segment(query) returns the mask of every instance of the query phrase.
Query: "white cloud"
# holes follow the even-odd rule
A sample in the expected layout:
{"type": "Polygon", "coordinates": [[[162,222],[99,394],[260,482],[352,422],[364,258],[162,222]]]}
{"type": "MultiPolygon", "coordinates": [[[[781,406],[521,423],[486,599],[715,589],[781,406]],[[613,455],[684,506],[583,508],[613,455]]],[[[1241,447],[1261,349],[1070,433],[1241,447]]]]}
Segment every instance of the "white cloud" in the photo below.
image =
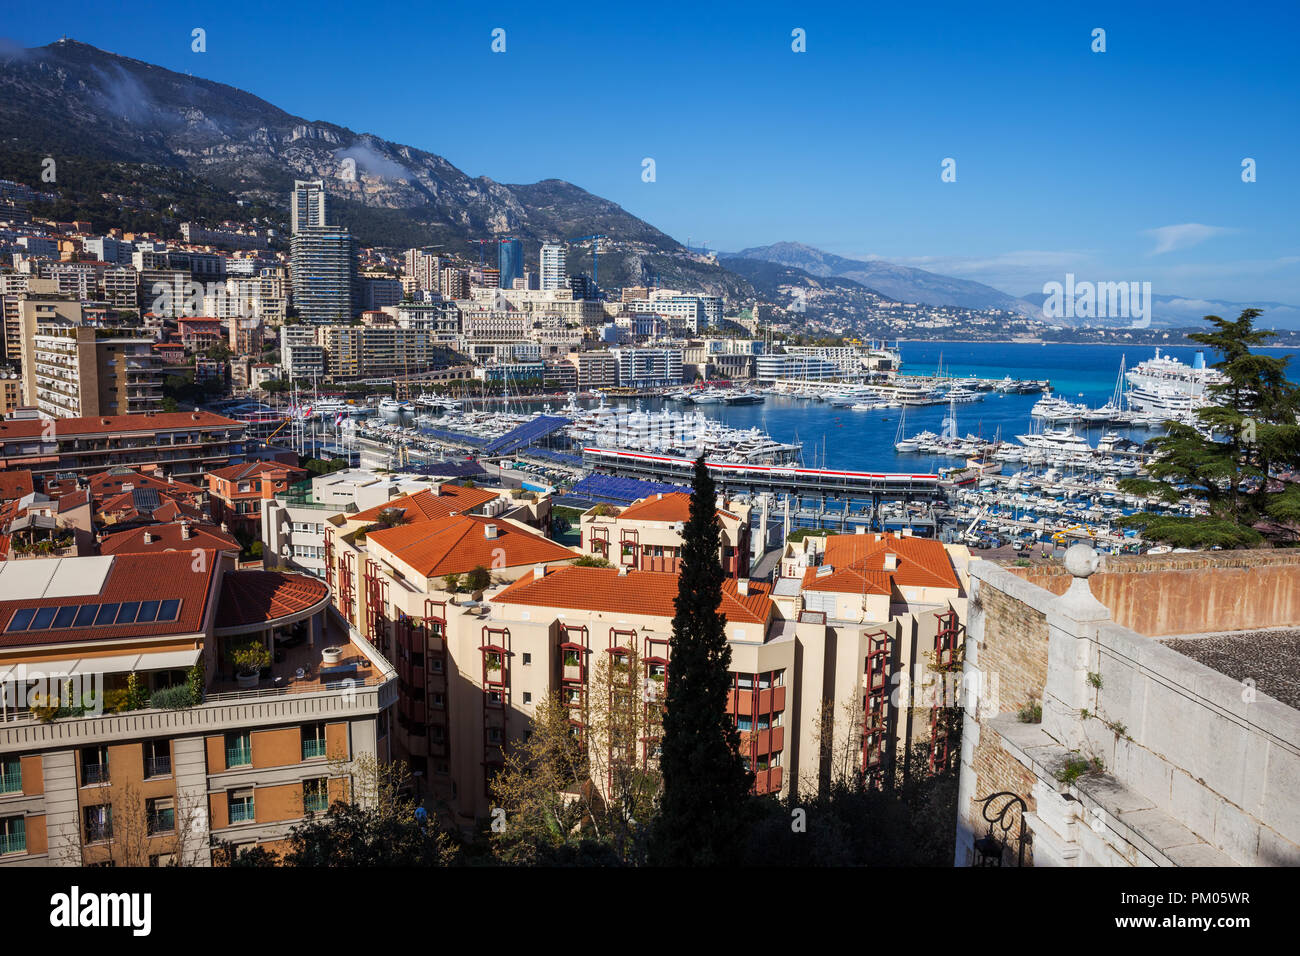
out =
{"type": "Polygon", "coordinates": [[[1160,227],[1144,231],[1145,235],[1153,236],[1157,242],[1152,254],[1157,255],[1193,246],[1216,236],[1233,233],[1235,229],[1195,223],[1187,223],[1160,227]]]}

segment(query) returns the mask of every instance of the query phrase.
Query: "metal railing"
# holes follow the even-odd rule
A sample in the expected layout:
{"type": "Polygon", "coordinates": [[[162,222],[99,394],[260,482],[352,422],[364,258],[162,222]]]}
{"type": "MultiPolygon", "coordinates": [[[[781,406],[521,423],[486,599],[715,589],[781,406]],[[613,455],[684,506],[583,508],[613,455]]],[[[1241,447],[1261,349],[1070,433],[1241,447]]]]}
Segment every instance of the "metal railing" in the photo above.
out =
{"type": "Polygon", "coordinates": [[[305,760],[324,757],[326,752],[325,739],[307,739],[302,741],[302,759],[305,760]]]}
{"type": "Polygon", "coordinates": [[[145,761],[146,778],[168,776],[171,774],[171,762],[169,757],[162,757],[160,758],[150,758],[145,761]]]}
{"type": "Polygon", "coordinates": [[[10,770],[0,771],[0,793],[19,793],[23,791],[21,764],[14,769],[10,770]]]}
{"type": "Polygon", "coordinates": [[[82,775],[83,785],[100,784],[109,782],[109,768],[107,764],[87,764],[83,766],[82,775]]]}
{"type": "Polygon", "coordinates": [[[86,843],[104,842],[112,839],[113,831],[111,822],[104,822],[102,823],[88,823],[86,826],[86,843]]]}
{"type": "Polygon", "coordinates": [[[229,820],[231,823],[242,822],[249,822],[255,820],[254,805],[252,801],[247,802],[232,804],[229,811],[229,820]]]}
{"type": "Polygon", "coordinates": [[[173,808],[154,812],[149,815],[147,822],[148,835],[152,835],[172,832],[175,828],[175,816],[173,808]]]}
{"type": "Polygon", "coordinates": [[[26,839],[25,832],[0,835],[0,854],[18,853],[22,853],[26,852],[26,839]]]}
{"type": "Polygon", "coordinates": [[[226,763],[227,767],[251,765],[251,747],[228,747],[226,750],[226,763]]]}
{"type": "Polygon", "coordinates": [[[308,793],[304,795],[304,810],[310,812],[324,812],[328,807],[328,795],[324,791],[315,793],[308,793]]]}

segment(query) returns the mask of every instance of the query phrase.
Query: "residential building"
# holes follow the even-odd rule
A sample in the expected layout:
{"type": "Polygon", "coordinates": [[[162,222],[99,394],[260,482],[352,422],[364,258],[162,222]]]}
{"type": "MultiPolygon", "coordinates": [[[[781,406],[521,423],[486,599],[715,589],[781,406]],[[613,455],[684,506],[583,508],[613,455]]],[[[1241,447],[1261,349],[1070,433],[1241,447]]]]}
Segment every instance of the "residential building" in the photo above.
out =
{"type": "Polygon", "coordinates": [[[567,268],[567,247],[560,243],[544,243],[540,249],[540,263],[539,267],[540,287],[541,291],[549,291],[567,288],[568,277],[567,268]]]}
{"type": "MultiPolygon", "coordinates": [[[[580,548],[586,554],[608,560],[611,564],[641,570],[677,573],[680,569],[684,527],[690,516],[690,494],[682,492],[655,495],[621,509],[610,505],[598,505],[584,512],[580,518],[581,538],[580,548]]],[[[725,571],[732,577],[748,577],[751,548],[750,519],[752,508],[748,505],[720,499],[716,513],[722,537],[719,559],[725,571]]]]}
{"type": "Polygon", "coordinates": [[[661,387],[681,384],[683,373],[682,351],[678,349],[662,348],[620,348],[609,350],[618,362],[618,384],[622,387],[638,388],[661,387]]]}
{"type": "Polygon", "coordinates": [[[311,226],[295,232],[291,238],[291,265],[294,305],[303,321],[319,324],[348,323],[359,310],[356,243],[348,230],[334,227],[311,226]]]}
{"type": "Polygon", "coordinates": [[[291,197],[290,214],[290,233],[296,234],[309,228],[332,226],[329,207],[329,200],[323,180],[304,181],[296,179],[291,197]]]}
{"type": "Polygon", "coordinates": [[[308,474],[302,469],[277,462],[260,461],[234,465],[210,471],[206,476],[212,520],[253,536],[260,534],[262,523],[262,503],[288,491],[290,487],[308,474]]]}
{"type": "Polygon", "coordinates": [[[43,413],[56,418],[127,415],[159,411],[162,404],[162,367],[153,350],[154,339],[126,329],[97,328],[75,323],[60,317],[38,318],[32,311],[24,311],[26,358],[24,365],[24,390],[30,402],[43,413]]]}
{"type": "Polygon", "coordinates": [[[498,244],[498,266],[499,270],[498,287],[504,289],[513,289],[515,281],[524,277],[523,244],[519,239],[503,239],[498,244]]]}
{"type": "Polygon", "coordinates": [[[331,609],[327,585],[304,575],[237,570],[222,549],[184,549],[4,563],[0,572],[0,817],[0,865],[210,865],[217,843],[283,849],[288,830],[335,799],[351,796],[351,774],[339,767],[364,757],[385,762],[392,757],[390,718],[397,691],[397,675],[387,660],[346,626],[331,609]],[[251,641],[266,648],[271,664],[259,675],[237,676],[231,652],[251,641]],[[91,709],[81,716],[51,717],[54,700],[69,689],[91,709]],[[149,701],[125,716],[127,682],[132,676],[149,701]],[[204,694],[197,701],[183,690],[194,667],[204,694]]]}

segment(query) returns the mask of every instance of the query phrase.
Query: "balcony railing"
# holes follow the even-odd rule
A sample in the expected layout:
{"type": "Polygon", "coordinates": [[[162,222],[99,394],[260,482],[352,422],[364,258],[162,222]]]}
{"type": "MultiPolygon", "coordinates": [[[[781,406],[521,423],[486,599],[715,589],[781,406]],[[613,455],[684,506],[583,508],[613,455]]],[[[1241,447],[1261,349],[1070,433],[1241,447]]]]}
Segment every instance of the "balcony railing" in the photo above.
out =
{"type": "Polygon", "coordinates": [[[149,758],[145,762],[146,777],[150,778],[155,777],[169,776],[171,773],[171,762],[169,757],[149,758]]]}
{"type": "Polygon", "coordinates": [[[250,801],[243,803],[239,803],[231,805],[229,813],[229,819],[231,823],[244,822],[250,822],[255,819],[254,808],[254,804],[250,801]]]}
{"type": "Polygon", "coordinates": [[[174,809],[169,809],[155,812],[149,815],[147,822],[148,835],[152,835],[172,832],[175,828],[174,823],[174,809]]]}
{"type": "Polygon", "coordinates": [[[324,757],[326,750],[324,739],[308,739],[302,741],[302,759],[305,760],[324,757]]]}
{"type": "Polygon", "coordinates": [[[226,765],[229,767],[246,766],[251,764],[251,749],[247,747],[234,747],[226,749],[226,765]]]}
{"type": "Polygon", "coordinates": [[[26,853],[26,839],[25,832],[13,833],[0,835],[0,854],[21,853],[26,853]]]}
{"type": "Polygon", "coordinates": [[[82,776],[83,785],[102,784],[109,782],[109,768],[107,764],[87,764],[83,766],[82,776]]]}
{"type": "Polygon", "coordinates": [[[20,793],[23,789],[21,765],[13,770],[0,771],[0,794],[20,793]]]}
{"type": "Polygon", "coordinates": [[[113,833],[111,822],[103,822],[101,823],[88,823],[86,826],[86,843],[104,842],[112,839],[113,833]]]}
{"type": "Polygon", "coordinates": [[[308,793],[304,795],[304,810],[310,812],[324,812],[328,807],[328,794],[322,791],[314,793],[308,793]]]}

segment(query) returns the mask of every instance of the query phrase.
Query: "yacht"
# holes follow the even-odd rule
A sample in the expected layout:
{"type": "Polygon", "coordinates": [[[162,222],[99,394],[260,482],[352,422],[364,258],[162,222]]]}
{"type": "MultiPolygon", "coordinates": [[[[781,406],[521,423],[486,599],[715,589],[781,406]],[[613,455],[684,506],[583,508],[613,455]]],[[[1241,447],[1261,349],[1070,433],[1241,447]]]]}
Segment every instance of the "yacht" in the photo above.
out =
{"type": "Polygon", "coordinates": [[[1091,452],[1092,448],[1083,437],[1074,432],[1071,427],[1051,429],[1035,434],[1017,435],[1017,440],[1026,448],[1057,452],[1091,452]]]}
{"type": "Polygon", "coordinates": [[[414,420],[414,407],[411,403],[399,401],[393,398],[385,398],[380,401],[378,408],[380,414],[386,422],[400,424],[407,420],[414,420]]]}
{"type": "Polygon", "coordinates": [[[750,391],[727,392],[724,397],[725,404],[730,405],[744,405],[761,404],[765,402],[765,398],[761,393],[750,391]]]}

